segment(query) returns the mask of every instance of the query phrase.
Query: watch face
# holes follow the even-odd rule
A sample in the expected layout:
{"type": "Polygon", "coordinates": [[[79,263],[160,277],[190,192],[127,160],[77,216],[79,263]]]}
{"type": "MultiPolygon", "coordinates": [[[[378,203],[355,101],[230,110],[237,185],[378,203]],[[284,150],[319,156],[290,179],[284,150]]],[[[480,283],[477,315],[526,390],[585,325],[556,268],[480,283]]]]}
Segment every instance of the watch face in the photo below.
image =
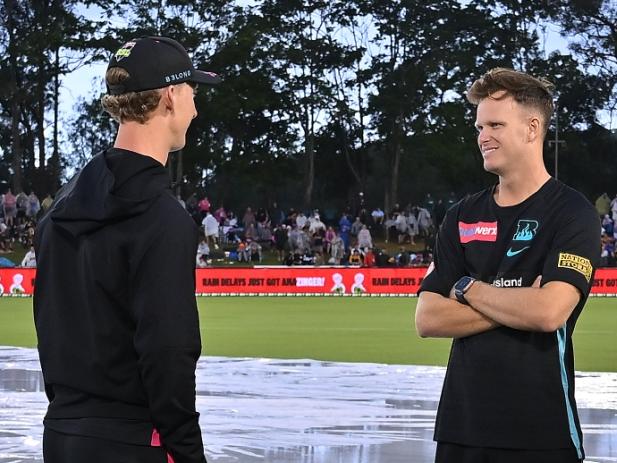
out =
{"type": "Polygon", "coordinates": [[[464,294],[470,286],[475,280],[471,277],[467,276],[460,278],[459,280],[455,285],[455,290],[459,291],[464,294]]]}

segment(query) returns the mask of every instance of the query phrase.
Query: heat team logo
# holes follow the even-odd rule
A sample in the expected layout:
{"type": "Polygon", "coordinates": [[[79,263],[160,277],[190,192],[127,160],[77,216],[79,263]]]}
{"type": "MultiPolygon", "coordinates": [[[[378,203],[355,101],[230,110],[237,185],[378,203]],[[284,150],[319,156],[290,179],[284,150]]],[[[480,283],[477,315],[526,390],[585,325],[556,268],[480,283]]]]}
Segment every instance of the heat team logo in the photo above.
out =
{"type": "Polygon", "coordinates": [[[497,222],[483,222],[471,223],[471,224],[459,221],[458,223],[460,243],[465,244],[473,241],[496,242],[498,229],[497,222]]]}
{"type": "Polygon", "coordinates": [[[532,220],[523,219],[518,221],[517,225],[517,229],[512,239],[514,241],[531,241],[535,237],[538,227],[538,221],[532,220]]]}

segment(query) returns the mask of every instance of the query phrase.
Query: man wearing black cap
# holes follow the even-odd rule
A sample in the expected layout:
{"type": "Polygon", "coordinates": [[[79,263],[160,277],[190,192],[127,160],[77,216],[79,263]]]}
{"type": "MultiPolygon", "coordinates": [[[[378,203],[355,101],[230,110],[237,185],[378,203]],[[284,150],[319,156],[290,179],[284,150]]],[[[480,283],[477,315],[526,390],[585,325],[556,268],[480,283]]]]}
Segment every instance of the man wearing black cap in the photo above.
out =
{"type": "Polygon", "coordinates": [[[43,452],[46,463],[147,462],[205,463],[205,456],[195,404],[195,368],[201,349],[198,314],[194,294],[194,260],[198,234],[195,224],[171,193],[166,166],[168,153],[184,147],[186,131],[196,114],[193,96],[197,84],[217,84],[220,80],[215,74],[196,70],[184,48],[172,39],[148,36],[125,43],[113,56],[106,72],[107,93],[102,100],[103,108],[120,124],[114,146],[98,154],[58,193],[56,200],[37,228],[36,247],[38,262],[34,308],[39,352],[49,406],[44,422],[43,452]]]}

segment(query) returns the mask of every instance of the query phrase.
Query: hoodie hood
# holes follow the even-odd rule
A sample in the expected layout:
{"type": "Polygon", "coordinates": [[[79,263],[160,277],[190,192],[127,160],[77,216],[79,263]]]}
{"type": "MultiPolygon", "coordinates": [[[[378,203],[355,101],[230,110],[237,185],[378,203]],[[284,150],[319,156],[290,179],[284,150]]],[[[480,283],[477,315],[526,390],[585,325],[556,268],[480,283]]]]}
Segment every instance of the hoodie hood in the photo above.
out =
{"type": "Polygon", "coordinates": [[[60,190],[50,212],[50,218],[55,224],[75,237],[93,232],[109,224],[124,220],[143,213],[162,193],[170,188],[169,176],[165,167],[153,158],[130,151],[114,148],[110,148],[96,156],[60,190]]]}

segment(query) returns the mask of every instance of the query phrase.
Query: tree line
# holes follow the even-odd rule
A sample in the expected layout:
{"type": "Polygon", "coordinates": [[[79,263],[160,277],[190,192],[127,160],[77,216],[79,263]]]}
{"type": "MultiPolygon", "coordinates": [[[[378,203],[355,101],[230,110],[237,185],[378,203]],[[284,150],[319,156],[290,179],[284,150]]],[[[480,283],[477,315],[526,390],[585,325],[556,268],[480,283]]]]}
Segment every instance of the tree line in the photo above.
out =
{"type": "MultiPolygon", "coordinates": [[[[170,182],[184,198],[195,191],[232,207],[273,204],[341,208],[354,202],[361,191],[367,203],[389,207],[395,203],[419,202],[429,191],[435,196],[462,195],[495,181],[482,170],[474,126],[475,108],[465,101],[465,91],[473,81],[494,66],[510,67],[548,78],[555,84],[559,133],[559,178],[592,197],[606,191],[612,194],[617,190],[617,134],[598,122],[598,114],[613,122],[617,101],[617,6],[613,0],[377,0],[274,0],[189,2],[185,0],[0,0],[0,176],[16,190],[34,190],[39,194],[55,191],[88,158],[113,142],[115,123],[101,110],[99,88],[81,100],[72,114],[60,114],[59,97],[64,77],[81,66],[108,60],[112,52],[129,39],[145,35],[172,36],[185,45],[198,64],[223,76],[223,85],[198,92],[196,104],[200,114],[189,130],[186,148],[169,156],[170,182]],[[558,30],[568,42],[568,50],[546,53],[546,37],[558,30]]],[[[545,155],[549,171],[554,164],[555,119],[548,134],[545,155]]]]}

